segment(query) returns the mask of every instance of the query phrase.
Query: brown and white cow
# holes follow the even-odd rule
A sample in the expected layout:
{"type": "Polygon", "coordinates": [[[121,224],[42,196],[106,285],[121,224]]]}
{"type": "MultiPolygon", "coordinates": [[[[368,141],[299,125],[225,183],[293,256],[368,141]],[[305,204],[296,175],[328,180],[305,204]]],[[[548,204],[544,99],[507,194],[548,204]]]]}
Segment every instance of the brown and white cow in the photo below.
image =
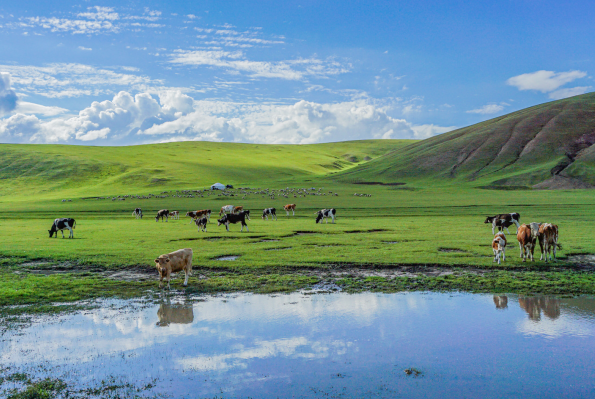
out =
{"type": "Polygon", "coordinates": [[[173,219],[171,220],[175,219],[179,220],[179,211],[170,211],[169,216],[173,219]]]}
{"type": "Polygon", "coordinates": [[[507,242],[506,238],[503,232],[498,232],[495,236],[492,242],[492,247],[494,255],[494,262],[500,264],[500,260],[505,261],[505,250],[507,242]]]}
{"type": "Polygon", "coordinates": [[[220,211],[219,216],[221,216],[227,213],[233,213],[234,207],[233,205],[226,205],[222,207],[220,211]]]}
{"type": "Polygon", "coordinates": [[[554,224],[544,223],[539,228],[538,238],[540,246],[540,251],[541,253],[540,260],[542,260],[545,254],[545,262],[548,262],[548,254],[550,259],[551,261],[552,257],[551,253],[553,248],[553,261],[556,261],[557,249],[562,249],[562,246],[558,242],[558,226],[554,224]]]}
{"type": "Polygon", "coordinates": [[[209,219],[211,212],[211,210],[198,210],[196,211],[190,211],[186,213],[186,217],[191,217],[191,221],[190,224],[194,222],[197,219],[203,217],[207,217],[207,219],[209,219]]]}
{"type": "Polygon", "coordinates": [[[288,217],[290,209],[292,211],[292,215],[295,215],[296,204],[288,204],[284,206],[284,210],[286,211],[287,215],[288,217]]]}
{"type": "Polygon", "coordinates": [[[169,210],[165,209],[161,210],[159,210],[155,219],[157,223],[161,217],[161,221],[163,221],[163,218],[165,218],[167,223],[169,216],[169,210]]]}
{"type": "Polygon", "coordinates": [[[160,277],[160,282],[159,287],[162,287],[164,277],[170,290],[170,281],[171,273],[175,273],[184,271],[185,275],[185,279],[183,285],[187,287],[188,279],[192,271],[192,261],[193,251],[189,248],[181,249],[168,254],[161,255],[154,261],[160,277]]]}
{"type": "Polygon", "coordinates": [[[512,224],[516,225],[518,231],[520,220],[520,213],[511,213],[507,214],[501,214],[493,216],[487,216],[484,222],[486,224],[492,224],[492,234],[495,234],[495,230],[497,227],[500,232],[505,228],[509,235],[510,233],[508,229],[512,224]]]}
{"type": "Polygon", "coordinates": [[[244,207],[242,206],[235,206],[233,209],[232,213],[235,214],[237,214],[241,212],[242,210],[243,212],[244,207]]]}
{"type": "Polygon", "coordinates": [[[526,258],[530,256],[532,262],[534,260],[533,255],[536,243],[536,239],[533,235],[530,227],[523,223],[517,230],[517,239],[519,243],[521,254],[521,258],[523,258],[523,262],[525,262],[526,258]]]}

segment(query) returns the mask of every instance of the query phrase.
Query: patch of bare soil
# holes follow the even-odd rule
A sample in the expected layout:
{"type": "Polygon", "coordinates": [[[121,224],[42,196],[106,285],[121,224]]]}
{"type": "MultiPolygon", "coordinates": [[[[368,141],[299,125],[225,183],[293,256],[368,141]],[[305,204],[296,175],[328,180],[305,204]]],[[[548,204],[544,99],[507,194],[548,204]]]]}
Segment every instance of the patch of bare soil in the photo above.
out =
{"type": "Polygon", "coordinates": [[[439,252],[452,253],[466,253],[468,252],[457,248],[446,248],[442,247],[438,249],[439,252]]]}
{"type": "MultiPolygon", "coordinates": [[[[401,266],[373,268],[368,268],[356,266],[342,266],[339,268],[311,270],[307,274],[323,278],[334,278],[355,277],[359,278],[374,277],[381,277],[389,279],[397,277],[417,277],[421,276],[436,277],[455,274],[455,270],[451,267],[429,266],[401,266]]],[[[482,275],[488,271],[486,270],[468,267],[464,272],[480,275],[482,275]]]]}
{"type": "Polygon", "coordinates": [[[564,189],[591,189],[595,188],[594,186],[579,179],[567,177],[559,175],[556,175],[551,178],[544,181],[533,186],[534,189],[559,190],[564,189]]]}
{"type": "Polygon", "coordinates": [[[594,268],[595,270],[595,254],[582,254],[578,255],[574,255],[568,256],[568,261],[576,265],[577,266],[584,268],[590,268],[588,269],[594,268]]]}

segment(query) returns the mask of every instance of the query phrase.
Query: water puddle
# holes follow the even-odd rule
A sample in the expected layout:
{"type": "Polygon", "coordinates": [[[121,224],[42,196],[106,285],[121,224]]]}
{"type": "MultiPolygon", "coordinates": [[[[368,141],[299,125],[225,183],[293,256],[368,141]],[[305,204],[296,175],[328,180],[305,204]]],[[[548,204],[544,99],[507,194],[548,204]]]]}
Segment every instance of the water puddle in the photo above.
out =
{"type": "MultiPolygon", "coordinates": [[[[314,290],[327,292],[309,295],[308,291],[277,295],[238,294],[200,297],[200,302],[181,296],[164,296],[156,302],[103,300],[98,308],[65,315],[38,317],[29,326],[4,332],[0,341],[1,373],[26,373],[38,379],[49,377],[63,379],[68,385],[83,389],[100,385],[102,381],[129,382],[144,389],[131,395],[183,398],[208,397],[313,397],[420,398],[431,397],[454,398],[480,396],[484,398],[521,397],[595,397],[595,299],[435,293],[355,294],[332,292],[338,287],[321,285],[314,290]]],[[[7,397],[7,390],[23,384],[13,377],[0,383],[0,397],[7,397]]],[[[129,395],[115,388],[110,394],[129,395]]]]}
{"type": "Polygon", "coordinates": [[[225,261],[233,261],[237,260],[240,256],[241,255],[225,255],[227,256],[222,256],[214,258],[213,258],[214,260],[225,261]]]}

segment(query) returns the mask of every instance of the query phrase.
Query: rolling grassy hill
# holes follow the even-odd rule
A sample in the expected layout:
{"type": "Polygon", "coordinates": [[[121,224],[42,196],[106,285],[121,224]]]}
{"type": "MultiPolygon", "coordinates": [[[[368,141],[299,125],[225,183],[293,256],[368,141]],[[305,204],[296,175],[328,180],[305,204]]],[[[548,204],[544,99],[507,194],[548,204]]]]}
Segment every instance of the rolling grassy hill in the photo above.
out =
{"type": "Polygon", "coordinates": [[[470,182],[475,186],[485,186],[497,188],[590,188],[595,187],[595,99],[595,92],[528,108],[484,122],[411,144],[359,167],[341,173],[340,177],[346,181],[416,182],[428,180],[450,183],[470,182]]]}
{"type": "Polygon", "coordinates": [[[272,181],[289,183],[297,179],[301,181],[352,167],[408,144],[408,140],[369,140],[361,141],[294,146],[201,142],[185,142],[124,147],[96,147],[53,145],[0,145],[0,201],[6,201],[53,198],[81,197],[114,193],[139,193],[154,192],[160,188],[175,189],[186,189],[208,186],[217,181],[234,184],[266,184],[272,181]]]}

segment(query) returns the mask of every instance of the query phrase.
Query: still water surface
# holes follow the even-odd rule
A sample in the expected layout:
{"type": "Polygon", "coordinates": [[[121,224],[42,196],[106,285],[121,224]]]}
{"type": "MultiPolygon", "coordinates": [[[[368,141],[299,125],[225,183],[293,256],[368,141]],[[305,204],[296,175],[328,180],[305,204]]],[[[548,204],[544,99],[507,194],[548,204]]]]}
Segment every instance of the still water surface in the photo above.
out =
{"type": "Polygon", "coordinates": [[[342,293],[309,295],[294,293],[287,295],[256,295],[246,294],[211,297],[192,303],[176,297],[164,298],[161,303],[148,305],[141,302],[105,301],[99,309],[35,321],[30,327],[6,332],[0,342],[0,353],[3,367],[62,378],[81,387],[97,385],[98,381],[111,377],[141,386],[155,380],[155,387],[140,394],[170,397],[450,397],[500,398],[505,397],[595,397],[595,299],[424,293],[381,294],[365,293],[351,295],[342,293]],[[421,370],[422,376],[406,375],[403,370],[411,367],[421,370]]]}

